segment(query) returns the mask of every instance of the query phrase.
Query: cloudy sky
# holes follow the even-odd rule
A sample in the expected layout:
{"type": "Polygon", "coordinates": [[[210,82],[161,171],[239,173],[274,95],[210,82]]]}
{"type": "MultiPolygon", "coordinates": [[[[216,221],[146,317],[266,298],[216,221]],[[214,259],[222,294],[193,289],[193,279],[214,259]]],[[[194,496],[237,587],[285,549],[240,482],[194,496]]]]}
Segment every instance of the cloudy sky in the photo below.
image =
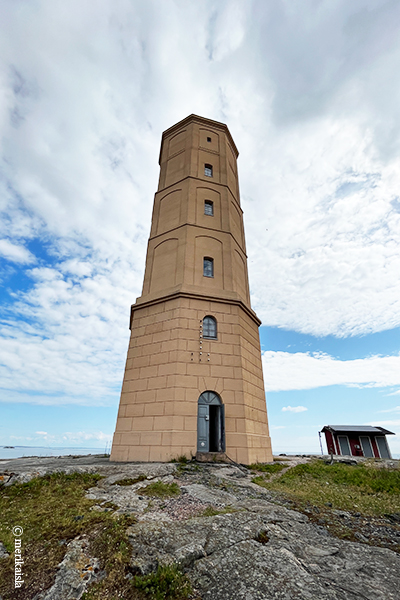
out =
{"type": "Polygon", "coordinates": [[[77,0],[0,0],[0,211],[0,279],[1,283],[0,342],[0,444],[103,447],[113,435],[129,335],[129,305],[140,295],[153,198],[158,180],[158,154],[162,131],[192,113],[227,123],[240,152],[239,173],[246,232],[252,305],[264,324],[260,329],[272,441],[275,452],[319,452],[318,429],[327,424],[379,424],[399,434],[388,439],[393,453],[400,454],[400,166],[400,2],[394,0],[77,0]]]}

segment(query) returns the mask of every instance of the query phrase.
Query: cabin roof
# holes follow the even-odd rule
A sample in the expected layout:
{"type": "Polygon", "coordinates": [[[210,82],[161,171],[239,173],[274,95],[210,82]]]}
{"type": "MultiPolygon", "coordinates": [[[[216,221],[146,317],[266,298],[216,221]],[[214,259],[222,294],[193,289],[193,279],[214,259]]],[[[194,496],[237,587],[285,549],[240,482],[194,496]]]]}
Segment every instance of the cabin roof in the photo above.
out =
{"type": "Polygon", "coordinates": [[[355,433],[359,434],[363,433],[368,434],[387,435],[394,434],[395,433],[381,427],[370,426],[364,425],[359,426],[357,425],[327,425],[322,428],[322,432],[326,431],[330,431],[334,433],[355,433]]]}

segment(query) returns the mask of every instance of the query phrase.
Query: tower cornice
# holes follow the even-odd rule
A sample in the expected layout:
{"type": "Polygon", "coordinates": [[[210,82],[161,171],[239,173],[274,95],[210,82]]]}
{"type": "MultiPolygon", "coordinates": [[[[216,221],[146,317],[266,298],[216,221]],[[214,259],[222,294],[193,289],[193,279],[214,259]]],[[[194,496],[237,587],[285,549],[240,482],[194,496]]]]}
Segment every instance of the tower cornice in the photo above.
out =
{"type": "Polygon", "coordinates": [[[176,131],[179,131],[182,127],[191,123],[195,123],[206,126],[211,126],[220,130],[225,133],[234,152],[237,160],[239,152],[234,141],[230,132],[226,124],[199,116],[192,114],[187,117],[174,125],[163,132],[159,157],[159,163],[161,166],[161,159],[163,148],[165,138],[168,137],[176,131]]]}

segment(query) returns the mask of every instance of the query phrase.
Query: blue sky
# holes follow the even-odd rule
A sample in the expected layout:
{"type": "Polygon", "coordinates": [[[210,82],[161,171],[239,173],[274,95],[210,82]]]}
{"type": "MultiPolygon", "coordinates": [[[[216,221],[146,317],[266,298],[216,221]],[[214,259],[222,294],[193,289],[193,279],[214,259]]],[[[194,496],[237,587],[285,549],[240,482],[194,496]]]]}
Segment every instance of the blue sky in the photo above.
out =
{"type": "Polygon", "coordinates": [[[129,334],[129,306],[140,295],[153,200],[158,180],[158,155],[162,131],[193,112],[226,123],[239,149],[239,176],[246,235],[252,306],[264,324],[260,330],[272,441],[275,452],[319,452],[318,430],[325,424],[379,424],[397,433],[388,440],[393,452],[400,455],[400,168],[400,82],[392,74],[400,71],[400,4],[378,0],[307,0],[303,2],[251,0],[162,0],[83,3],[77,0],[0,2],[0,444],[103,447],[113,434],[129,334]]]}

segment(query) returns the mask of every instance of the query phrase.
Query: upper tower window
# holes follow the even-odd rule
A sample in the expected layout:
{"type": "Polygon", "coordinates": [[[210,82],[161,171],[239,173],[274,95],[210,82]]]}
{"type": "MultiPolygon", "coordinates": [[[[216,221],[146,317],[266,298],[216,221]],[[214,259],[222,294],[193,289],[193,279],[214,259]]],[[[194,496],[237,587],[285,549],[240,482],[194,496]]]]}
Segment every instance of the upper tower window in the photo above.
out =
{"type": "Polygon", "coordinates": [[[215,318],[211,316],[206,316],[203,320],[203,337],[206,338],[213,339],[217,339],[217,322],[215,318]]]}
{"type": "Polygon", "coordinates": [[[204,172],[205,176],[212,177],[213,175],[213,169],[212,165],[208,164],[205,164],[205,168],[204,172]]]}
{"type": "Polygon", "coordinates": [[[204,207],[204,213],[205,215],[214,216],[213,203],[213,202],[209,200],[205,200],[204,207]]]}
{"type": "Polygon", "coordinates": [[[203,262],[203,276],[208,277],[214,277],[214,261],[213,259],[208,257],[204,257],[203,262]]]}
{"type": "Polygon", "coordinates": [[[211,141],[211,137],[207,137],[207,142],[211,143],[212,139],[211,141]]]}

